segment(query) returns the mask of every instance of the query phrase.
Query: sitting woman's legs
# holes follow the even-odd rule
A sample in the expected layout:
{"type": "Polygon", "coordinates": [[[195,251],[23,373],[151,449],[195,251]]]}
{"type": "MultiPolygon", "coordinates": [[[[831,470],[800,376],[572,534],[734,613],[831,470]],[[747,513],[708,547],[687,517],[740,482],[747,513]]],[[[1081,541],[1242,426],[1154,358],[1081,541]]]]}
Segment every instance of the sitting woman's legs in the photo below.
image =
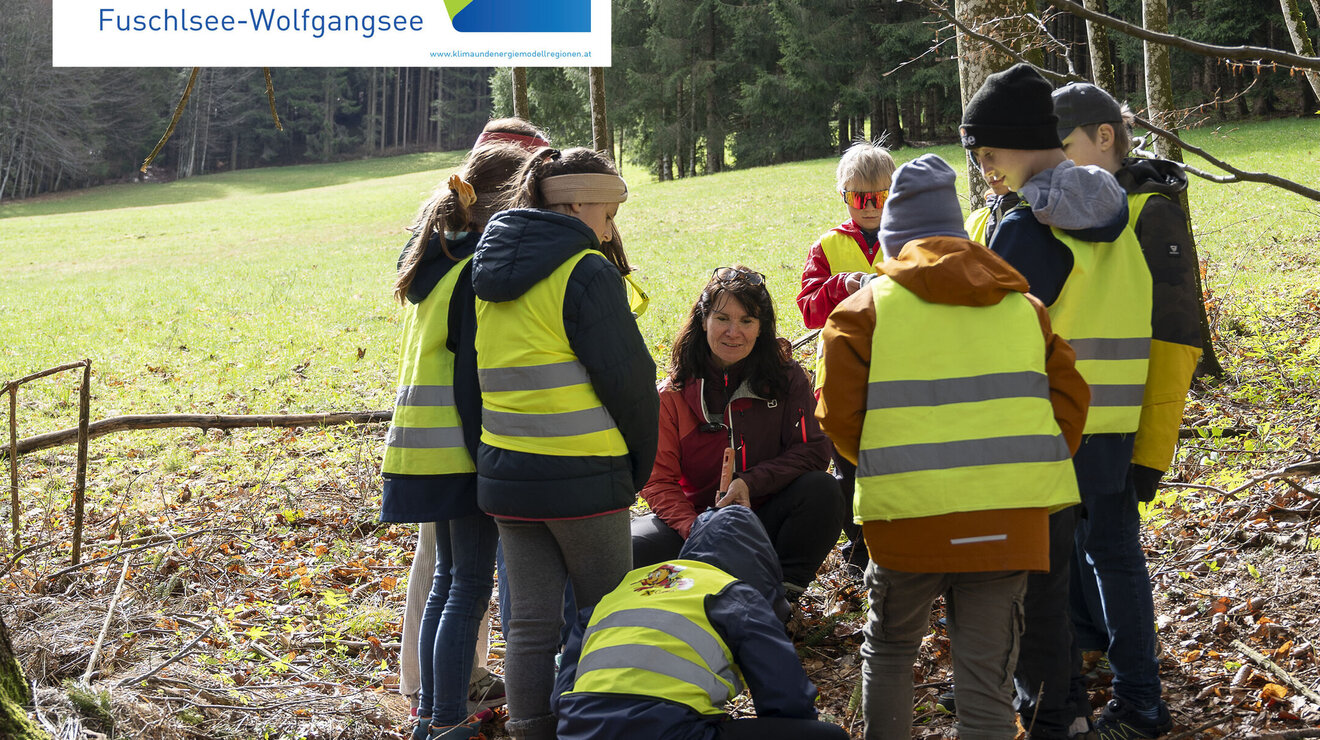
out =
{"type": "Polygon", "coordinates": [[[843,506],[838,481],[826,471],[811,471],[801,475],[783,490],[770,496],[756,511],[766,529],[778,555],[786,582],[804,589],[809,584],[839,538],[844,518],[843,506]]]}
{"type": "Polygon", "coordinates": [[[633,519],[630,525],[631,533],[632,561],[635,567],[676,559],[684,543],[684,538],[654,513],[633,519]]]}

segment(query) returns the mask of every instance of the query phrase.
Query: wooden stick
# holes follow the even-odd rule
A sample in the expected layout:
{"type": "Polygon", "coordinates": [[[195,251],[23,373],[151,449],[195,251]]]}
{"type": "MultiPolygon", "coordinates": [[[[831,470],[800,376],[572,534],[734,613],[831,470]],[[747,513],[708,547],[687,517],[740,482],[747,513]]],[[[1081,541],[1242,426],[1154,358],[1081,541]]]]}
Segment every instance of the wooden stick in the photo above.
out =
{"type": "Polygon", "coordinates": [[[127,683],[136,683],[144,681],[153,676],[166,667],[179,660],[189,652],[203,639],[212,632],[215,627],[213,620],[208,627],[179,651],[161,664],[136,678],[124,678],[114,684],[114,688],[119,688],[127,683]]]}
{"type": "MultiPolygon", "coordinates": [[[[169,414],[122,415],[93,422],[88,426],[88,440],[118,431],[190,427],[205,429],[227,429],[257,427],[325,426],[351,423],[362,424],[386,422],[392,418],[392,410],[383,411],[335,412],[316,414],[274,415],[169,414]]],[[[29,437],[18,441],[15,445],[19,456],[35,451],[70,444],[78,438],[78,428],[72,428],[29,437]]],[[[8,456],[11,446],[0,448],[0,455],[8,456]]]]}
{"type": "Polygon", "coordinates": [[[205,533],[225,530],[207,528],[176,536],[168,535],[162,535],[161,539],[134,548],[118,551],[109,555],[69,566],[47,577],[47,580],[53,580],[79,569],[104,562],[111,561],[120,557],[153,547],[161,544],[174,543],[205,533]]]}
{"type": "Polygon", "coordinates": [[[87,684],[94,671],[104,640],[106,636],[130,566],[132,558],[127,558],[124,563],[118,582],[107,611],[106,619],[95,644],[87,667],[81,679],[81,684],[87,684]]]}
{"type": "Polygon", "coordinates": [[[1316,704],[1320,704],[1320,695],[1303,684],[1285,670],[1263,654],[1238,639],[1233,639],[1231,645],[1238,649],[1266,668],[1287,685],[1316,704]]]}
{"type": "Polygon", "coordinates": [[[266,87],[265,89],[268,99],[275,127],[277,131],[283,131],[283,127],[280,121],[277,111],[272,79],[270,68],[263,68],[266,87]]]}
{"type": "Polygon", "coordinates": [[[77,361],[46,369],[15,380],[6,382],[0,389],[6,391],[34,380],[49,376],[64,371],[81,367],[84,360],[77,361]]]}
{"type": "Polygon", "coordinates": [[[90,381],[91,359],[84,359],[83,378],[80,393],[76,480],[74,496],[74,516],[72,536],[71,563],[75,565],[80,561],[84,515],[88,449],[88,433],[90,410],[90,381]]]}
{"type": "MultiPolygon", "coordinates": [[[[18,481],[18,455],[9,456],[11,492],[11,513],[13,542],[15,551],[20,549],[20,507],[18,481]]],[[[17,394],[18,384],[8,386],[9,394],[9,425],[10,449],[17,449],[17,394]]]]}

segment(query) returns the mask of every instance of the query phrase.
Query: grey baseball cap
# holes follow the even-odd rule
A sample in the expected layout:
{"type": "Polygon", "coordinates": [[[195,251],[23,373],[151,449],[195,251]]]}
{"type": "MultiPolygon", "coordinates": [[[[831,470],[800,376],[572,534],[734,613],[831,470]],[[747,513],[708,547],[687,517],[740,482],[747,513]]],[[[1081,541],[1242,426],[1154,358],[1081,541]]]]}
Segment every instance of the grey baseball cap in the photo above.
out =
{"type": "Polygon", "coordinates": [[[1055,113],[1059,119],[1058,132],[1060,139],[1066,138],[1077,126],[1100,123],[1120,123],[1123,119],[1120,105],[1110,94],[1093,84],[1081,82],[1072,82],[1053,91],[1052,95],[1055,113]]]}

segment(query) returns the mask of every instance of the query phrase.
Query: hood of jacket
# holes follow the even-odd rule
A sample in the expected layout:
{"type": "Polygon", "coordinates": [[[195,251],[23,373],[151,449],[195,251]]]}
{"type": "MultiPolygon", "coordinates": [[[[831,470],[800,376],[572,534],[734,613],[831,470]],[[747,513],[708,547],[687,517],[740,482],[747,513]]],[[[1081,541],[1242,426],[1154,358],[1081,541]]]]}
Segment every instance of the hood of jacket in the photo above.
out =
{"type": "MultiPolygon", "coordinates": [[[[420,303],[428,297],[435,287],[461,259],[473,253],[481,235],[476,232],[463,232],[462,234],[448,240],[447,246],[454,259],[447,257],[441,247],[440,239],[433,234],[429,240],[407,292],[407,300],[414,305],[420,303]]],[[[411,239],[400,255],[399,262],[400,267],[412,243],[411,239]]]]}
{"type": "Polygon", "coordinates": [[[1127,201],[1125,192],[1113,175],[1098,166],[1078,166],[1070,160],[1065,161],[1032,177],[1019,191],[1022,199],[1029,203],[1033,214],[1040,223],[1073,233],[1077,237],[1088,241],[1107,242],[1117,239],[1127,221],[1127,201]]]}
{"type": "Polygon", "coordinates": [[[477,247],[473,263],[473,285],[476,296],[486,301],[501,302],[517,299],[574,255],[586,249],[599,249],[600,244],[590,227],[575,217],[541,209],[513,209],[497,213],[488,224],[477,247]]]}
{"type": "Polygon", "coordinates": [[[880,271],[924,300],[935,303],[968,306],[985,306],[998,304],[1009,293],[1025,293],[1028,289],[1028,281],[1004,259],[979,243],[967,239],[947,236],[937,236],[911,240],[903,246],[898,256],[877,266],[880,271]]]}
{"type": "Polygon", "coordinates": [[[783,576],[778,557],[762,523],[752,510],[740,505],[731,505],[723,508],[704,512],[697,518],[679,554],[680,559],[696,560],[716,567],[749,585],[764,596],[769,604],[774,605],[784,598],[783,576]]]}
{"type": "Polygon", "coordinates": [[[1185,171],[1175,163],[1167,160],[1129,158],[1124,160],[1122,167],[1114,175],[1125,191],[1131,194],[1146,193],[1157,193],[1169,196],[1173,196],[1187,188],[1188,181],[1185,171]]]}

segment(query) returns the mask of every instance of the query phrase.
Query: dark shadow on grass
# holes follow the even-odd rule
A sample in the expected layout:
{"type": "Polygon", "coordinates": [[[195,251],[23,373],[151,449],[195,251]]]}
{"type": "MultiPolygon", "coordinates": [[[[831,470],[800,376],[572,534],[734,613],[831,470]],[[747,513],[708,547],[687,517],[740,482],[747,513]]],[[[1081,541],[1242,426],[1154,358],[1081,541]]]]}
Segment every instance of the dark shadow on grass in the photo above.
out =
{"type": "Polygon", "coordinates": [[[236,196],[272,194],[339,185],[366,180],[377,179],[458,166],[466,151],[434,152],[323,164],[260,168],[198,176],[167,183],[133,183],[115,184],[0,203],[0,219],[200,202],[236,196]]]}

